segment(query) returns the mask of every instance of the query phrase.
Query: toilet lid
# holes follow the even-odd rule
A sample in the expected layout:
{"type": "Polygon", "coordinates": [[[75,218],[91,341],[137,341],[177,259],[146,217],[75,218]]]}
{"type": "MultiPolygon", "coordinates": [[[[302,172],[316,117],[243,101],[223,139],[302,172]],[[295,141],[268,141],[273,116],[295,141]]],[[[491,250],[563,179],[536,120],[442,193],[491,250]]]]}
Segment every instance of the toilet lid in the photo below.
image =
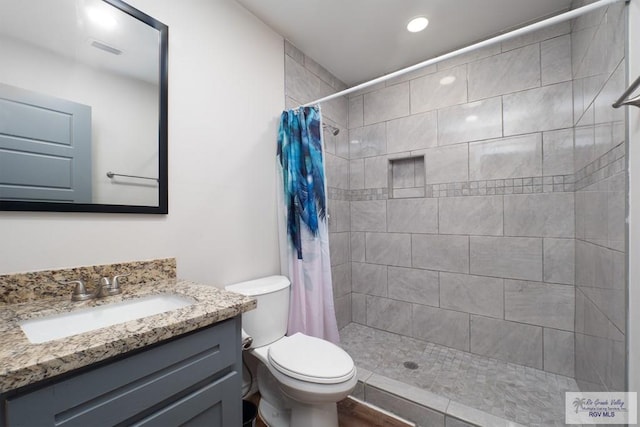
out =
{"type": "Polygon", "coordinates": [[[355,368],[352,358],[341,348],[327,341],[298,333],[274,343],[269,349],[268,356],[273,367],[283,374],[296,379],[309,382],[327,384],[341,383],[348,380],[353,376],[355,368]]]}

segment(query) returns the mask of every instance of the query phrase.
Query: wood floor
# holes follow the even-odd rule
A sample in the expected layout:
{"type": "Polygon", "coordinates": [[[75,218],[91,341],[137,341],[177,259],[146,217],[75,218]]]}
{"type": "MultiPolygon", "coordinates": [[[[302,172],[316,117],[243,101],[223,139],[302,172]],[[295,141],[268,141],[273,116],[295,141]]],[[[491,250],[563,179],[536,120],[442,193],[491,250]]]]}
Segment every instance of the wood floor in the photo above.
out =
{"type": "MultiPolygon", "coordinates": [[[[406,422],[384,412],[382,412],[371,406],[350,397],[338,402],[339,427],[409,427],[416,426],[412,423],[406,422]]],[[[257,393],[248,400],[258,405],[260,397],[257,393]]],[[[258,417],[255,427],[269,427],[258,417]]]]}

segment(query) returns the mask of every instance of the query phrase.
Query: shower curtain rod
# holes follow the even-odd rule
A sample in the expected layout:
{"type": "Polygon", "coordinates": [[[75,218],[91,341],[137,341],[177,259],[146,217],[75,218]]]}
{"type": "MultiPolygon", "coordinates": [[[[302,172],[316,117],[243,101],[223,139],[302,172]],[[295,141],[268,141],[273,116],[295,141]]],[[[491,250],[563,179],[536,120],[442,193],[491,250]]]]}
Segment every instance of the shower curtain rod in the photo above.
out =
{"type": "Polygon", "coordinates": [[[343,96],[419,69],[466,53],[475,50],[528,33],[536,30],[575,18],[605,6],[622,1],[628,2],[630,0],[600,0],[590,4],[564,13],[491,38],[439,56],[374,79],[305,104],[300,106],[307,107],[334,99],[343,96]]]}

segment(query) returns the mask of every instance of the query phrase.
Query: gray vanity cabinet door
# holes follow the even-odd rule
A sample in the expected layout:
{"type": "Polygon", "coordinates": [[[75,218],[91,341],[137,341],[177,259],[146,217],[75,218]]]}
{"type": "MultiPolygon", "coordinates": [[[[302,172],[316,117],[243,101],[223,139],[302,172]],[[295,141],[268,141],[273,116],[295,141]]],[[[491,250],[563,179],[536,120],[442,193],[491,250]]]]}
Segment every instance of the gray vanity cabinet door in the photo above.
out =
{"type": "Polygon", "coordinates": [[[7,398],[5,405],[8,427],[21,426],[29,427],[48,426],[70,427],[131,426],[212,426],[229,427],[241,425],[242,407],[241,392],[240,321],[237,317],[96,368],[70,375],[46,385],[39,389],[7,398]]]}

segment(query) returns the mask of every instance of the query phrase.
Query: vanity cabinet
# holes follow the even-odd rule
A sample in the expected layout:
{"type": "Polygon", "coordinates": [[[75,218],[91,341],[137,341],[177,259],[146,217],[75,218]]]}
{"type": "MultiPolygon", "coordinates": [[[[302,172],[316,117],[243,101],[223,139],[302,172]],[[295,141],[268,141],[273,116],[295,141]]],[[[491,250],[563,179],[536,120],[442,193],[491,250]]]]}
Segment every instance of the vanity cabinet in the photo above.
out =
{"type": "Polygon", "coordinates": [[[233,318],[114,359],[45,381],[37,385],[3,395],[3,425],[32,427],[41,426],[79,427],[96,426],[221,426],[225,427],[240,426],[242,422],[240,316],[233,318]]]}

